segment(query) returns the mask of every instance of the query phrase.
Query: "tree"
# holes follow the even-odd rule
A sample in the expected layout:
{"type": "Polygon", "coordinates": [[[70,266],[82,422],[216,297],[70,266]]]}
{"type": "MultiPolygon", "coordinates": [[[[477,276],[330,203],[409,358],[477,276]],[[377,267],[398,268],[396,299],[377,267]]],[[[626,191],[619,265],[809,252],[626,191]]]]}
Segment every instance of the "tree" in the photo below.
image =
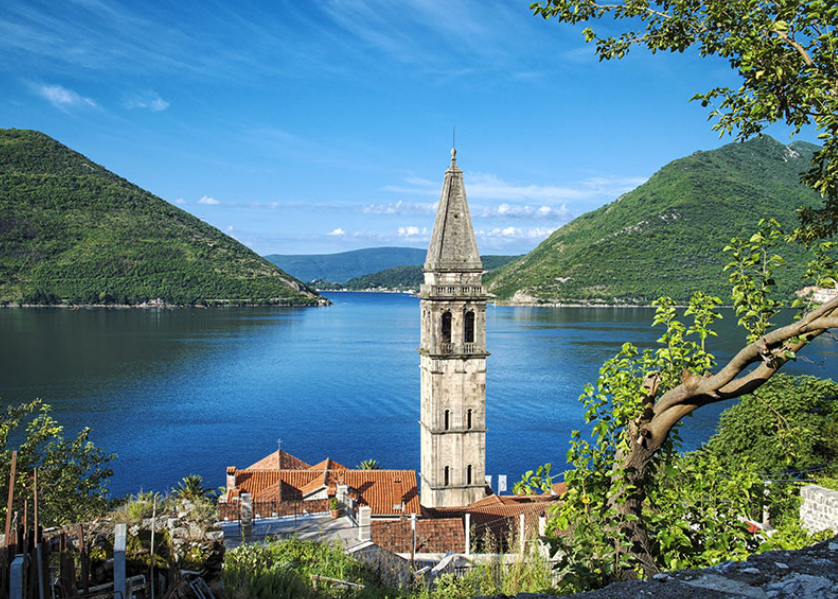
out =
{"type": "Polygon", "coordinates": [[[794,377],[780,373],[753,393],[745,396],[721,415],[717,431],[705,445],[705,449],[719,458],[726,468],[736,467],[747,456],[761,475],[781,479],[787,471],[791,474],[825,467],[833,464],[838,456],[838,383],[831,380],[808,376],[794,377]]]}
{"type": "Polygon", "coordinates": [[[113,473],[108,464],[116,455],[106,454],[89,439],[91,428],[82,429],[73,440],[64,440],[62,427],[49,415],[50,407],[38,400],[29,403],[7,407],[5,413],[0,413],[0,487],[3,499],[0,509],[0,518],[5,518],[12,449],[10,441],[19,439],[13,509],[23,515],[24,499],[32,506],[33,480],[33,469],[38,467],[39,524],[46,526],[74,523],[105,513],[108,507],[107,481],[113,473]]]}
{"type": "Polygon", "coordinates": [[[201,475],[191,474],[184,477],[178,485],[173,489],[173,493],[180,498],[195,503],[202,501],[207,500],[213,491],[203,485],[203,480],[201,475]]]}
{"type": "MultiPolygon", "coordinates": [[[[560,529],[570,527],[585,517],[591,523],[574,542],[578,544],[568,553],[595,558],[604,581],[610,576],[631,578],[638,567],[648,575],[659,572],[667,531],[654,530],[652,504],[661,512],[656,476],[668,475],[677,456],[677,430],[682,419],[700,407],[753,393],[773,376],[809,342],[838,326],[838,296],[820,306],[801,306],[800,318],[791,324],[775,329],[771,321],[782,306],[771,297],[773,270],[785,263],[773,250],[783,237],[774,221],[760,221],[761,229],[747,240],[734,239],[726,249],[731,255],[729,269],[734,310],[747,334],[747,344],[720,368],[706,343],[715,333],[711,326],[721,315],[716,310],[722,300],[696,291],[682,316],[692,316],[692,324],[682,323],[671,298],[656,300],[657,312],[652,325],[665,328],[657,349],[641,350],[629,343],[601,368],[597,383],[587,386],[580,399],[586,404],[586,421],[592,424],[593,444],[582,439],[580,431],[574,431],[568,460],[574,468],[564,474],[568,490],[553,527],[560,529]],[[604,534],[590,537],[597,521],[604,534]]],[[[807,273],[816,281],[836,280],[835,261],[817,252],[807,273]]],[[[526,483],[543,487],[546,482],[537,476],[526,483]]]]}
{"type": "Polygon", "coordinates": [[[825,0],[624,0],[602,5],[595,0],[543,0],[530,5],[536,15],[572,24],[608,19],[618,22],[623,30],[615,35],[599,36],[591,26],[583,30],[586,41],[595,43],[600,60],[621,59],[638,46],[654,53],[658,51],[682,52],[693,47],[703,56],[716,56],[726,59],[741,78],[743,84],[737,89],[717,87],[692,98],[711,108],[710,118],[716,120],[714,128],[722,133],[735,133],[740,140],[756,135],[771,123],[782,122],[792,127],[795,134],[808,125],[814,125],[824,146],[814,155],[812,168],[802,176],[803,182],[820,193],[825,200],[821,209],[800,209],[801,225],[797,236],[807,242],[828,237],[838,232],[838,51],[838,4],[825,0]]]}
{"type": "Polygon", "coordinates": [[[366,459],[361,462],[358,466],[359,469],[364,470],[379,470],[381,467],[380,463],[374,459],[366,459]]]}

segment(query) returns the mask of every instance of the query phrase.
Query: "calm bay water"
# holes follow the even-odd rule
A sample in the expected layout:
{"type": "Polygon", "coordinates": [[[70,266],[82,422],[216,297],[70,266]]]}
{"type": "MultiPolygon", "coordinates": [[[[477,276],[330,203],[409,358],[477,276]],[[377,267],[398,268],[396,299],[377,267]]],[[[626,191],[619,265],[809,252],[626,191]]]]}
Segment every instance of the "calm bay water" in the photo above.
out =
{"type": "MultiPolygon", "coordinates": [[[[69,434],[90,425],[96,444],[116,454],[111,490],[118,495],[143,489],[166,490],[187,474],[198,473],[213,486],[223,485],[226,466],[245,467],[276,449],[278,437],[286,450],[313,464],[328,456],[351,468],[366,458],[378,459],[384,467],[419,469],[419,307],[417,298],[398,294],[333,293],[328,295],[335,305],[327,308],[258,308],[202,310],[0,310],[0,406],[43,398],[69,434]]],[[[545,462],[563,464],[571,429],[583,427],[583,411],[577,399],[585,384],[595,380],[600,365],[626,341],[649,347],[661,333],[650,327],[652,309],[520,308],[489,306],[487,313],[488,344],[487,403],[487,474],[507,474],[511,484],[526,470],[545,462]]],[[[805,352],[815,363],[794,363],[788,371],[835,377],[838,372],[838,349],[833,341],[821,338],[805,352]]],[[[692,448],[711,435],[723,405],[700,409],[683,430],[687,448],[692,448]]],[[[732,313],[726,312],[714,350],[719,357],[729,356],[741,341],[732,313]]]]}

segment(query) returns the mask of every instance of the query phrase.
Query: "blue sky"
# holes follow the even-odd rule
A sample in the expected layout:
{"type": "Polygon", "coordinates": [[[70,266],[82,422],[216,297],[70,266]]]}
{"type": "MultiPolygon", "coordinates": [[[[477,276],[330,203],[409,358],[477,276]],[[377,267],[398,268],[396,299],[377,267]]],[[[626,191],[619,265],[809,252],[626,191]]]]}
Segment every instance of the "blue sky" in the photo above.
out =
{"type": "Polygon", "coordinates": [[[426,247],[456,126],[456,143],[481,254],[526,253],[560,225],[633,189],[670,160],[729,142],[710,130],[706,111],[688,98],[717,84],[738,84],[724,61],[688,55],[648,55],[638,52],[621,62],[599,63],[578,29],[530,15],[529,1],[425,0],[379,0],[243,2],[3,1],[0,5],[0,127],[39,129],[116,173],[205,220],[262,254],[329,253],[374,246],[426,247]]]}

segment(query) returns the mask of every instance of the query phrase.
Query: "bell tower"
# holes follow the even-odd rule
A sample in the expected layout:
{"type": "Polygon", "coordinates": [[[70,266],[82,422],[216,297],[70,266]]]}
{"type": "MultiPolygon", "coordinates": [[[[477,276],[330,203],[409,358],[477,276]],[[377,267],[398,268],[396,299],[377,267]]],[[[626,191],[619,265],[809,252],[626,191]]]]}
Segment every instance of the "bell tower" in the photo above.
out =
{"type": "Polygon", "coordinates": [[[421,504],[426,507],[446,507],[467,505],[485,497],[485,409],[486,349],[485,321],[487,296],[482,283],[482,266],[469,213],[462,172],[456,162],[456,150],[451,149],[452,161],[446,172],[429,248],[424,266],[424,283],[420,289],[421,329],[420,365],[421,377],[421,504]]]}

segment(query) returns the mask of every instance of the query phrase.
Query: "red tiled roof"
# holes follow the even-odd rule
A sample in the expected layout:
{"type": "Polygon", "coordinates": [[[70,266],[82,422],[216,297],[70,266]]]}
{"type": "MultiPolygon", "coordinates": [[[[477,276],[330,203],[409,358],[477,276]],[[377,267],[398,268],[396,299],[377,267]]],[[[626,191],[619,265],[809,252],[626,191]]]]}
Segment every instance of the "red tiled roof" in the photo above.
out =
{"type": "MultiPolygon", "coordinates": [[[[246,470],[278,470],[277,452],[273,452],[247,468],[246,470]]],[[[298,458],[282,450],[282,469],[298,470],[307,469],[311,467],[310,465],[298,458]]]]}
{"type": "Polygon", "coordinates": [[[326,459],[319,463],[313,466],[310,466],[309,469],[314,470],[349,470],[346,467],[338,463],[330,458],[326,458],[326,459]]]}
{"type": "Polygon", "coordinates": [[[275,501],[278,496],[277,482],[281,476],[283,501],[297,501],[325,486],[330,497],[335,494],[337,484],[345,484],[354,490],[360,505],[370,507],[373,515],[395,515],[420,513],[418,490],[415,471],[409,470],[320,470],[240,470],[236,471],[237,492],[230,499],[242,493],[252,493],[254,502],[275,501]],[[404,503],[404,511],[400,508],[404,503]]]}
{"type": "MultiPolygon", "coordinates": [[[[465,552],[465,534],[463,521],[457,517],[448,519],[422,520],[416,520],[416,532],[415,536],[417,553],[444,553],[448,551],[465,552]]],[[[375,521],[371,523],[372,540],[381,547],[393,553],[410,553],[413,547],[414,537],[410,519],[403,519],[394,521],[375,521]]]]}

